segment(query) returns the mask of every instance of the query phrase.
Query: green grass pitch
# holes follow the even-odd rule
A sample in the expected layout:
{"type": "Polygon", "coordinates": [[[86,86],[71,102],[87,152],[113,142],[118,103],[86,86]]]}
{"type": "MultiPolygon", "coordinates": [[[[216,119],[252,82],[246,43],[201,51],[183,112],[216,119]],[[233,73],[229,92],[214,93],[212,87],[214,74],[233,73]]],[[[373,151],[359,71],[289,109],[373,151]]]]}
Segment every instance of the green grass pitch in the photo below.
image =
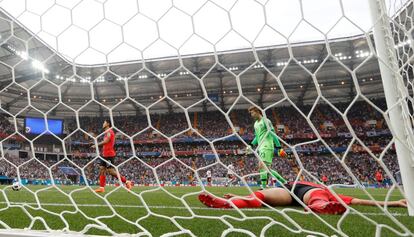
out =
{"type": "MultiPolygon", "coordinates": [[[[90,189],[83,186],[58,186],[64,193],[59,192],[55,187],[37,186],[28,186],[36,195],[26,190],[12,191],[10,187],[2,186],[0,198],[0,220],[12,228],[43,230],[47,228],[57,230],[80,231],[87,234],[98,235],[111,235],[115,233],[137,234],[143,230],[131,223],[136,223],[154,236],[160,236],[169,232],[180,232],[179,226],[197,236],[220,236],[227,231],[229,236],[249,236],[242,231],[248,231],[259,237],[261,233],[265,236],[322,236],[312,231],[323,233],[329,236],[341,236],[341,234],[327,226],[324,221],[335,227],[339,227],[347,236],[374,236],[379,224],[386,224],[379,229],[381,236],[398,236],[395,232],[391,231],[386,225],[404,234],[403,228],[392,219],[393,217],[413,233],[414,229],[414,217],[409,217],[406,208],[388,208],[391,218],[378,207],[353,206],[366,216],[368,220],[355,213],[351,213],[345,217],[329,215],[321,215],[317,217],[313,215],[302,213],[303,208],[295,207],[277,207],[277,211],[268,208],[235,210],[229,209],[212,209],[204,206],[197,200],[197,193],[202,189],[198,187],[165,187],[165,191],[156,187],[134,187],[131,194],[122,188],[107,187],[106,193],[97,195],[90,189]],[[45,224],[40,219],[35,217],[43,217],[45,224]],[[106,231],[109,227],[113,232],[106,231]],[[231,227],[236,231],[230,231],[231,227]]],[[[249,193],[245,187],[209,187],[208,190],[215,194],[220,195],[229,192],[242,195],[249,193]]],[[[360,189],[337,189],[338,193],[355,196],[361,198],[368,198],[360,189]]],[[[368,189],[376,200],[384,200],[389,190],[385,189],[368,189]]],[[[397,191],[393,191],[390,195],[390,200],[398,200],[403,196],[397,191]]],[[[176,236],[190,236],[189,234],[181,233],[176,236]]]]}

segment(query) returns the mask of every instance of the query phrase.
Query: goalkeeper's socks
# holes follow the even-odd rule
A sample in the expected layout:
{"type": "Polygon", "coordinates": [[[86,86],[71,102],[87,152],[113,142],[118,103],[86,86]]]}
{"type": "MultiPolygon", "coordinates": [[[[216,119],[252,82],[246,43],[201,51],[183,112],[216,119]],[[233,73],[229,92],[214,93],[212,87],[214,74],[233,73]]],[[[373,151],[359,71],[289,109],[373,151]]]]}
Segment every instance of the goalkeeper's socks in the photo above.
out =
{"type": "Polygon", "coordinates": [[[287,182],[279,173],[273,170],[270,170],[270,171],[273,177],[274,176],[280,183],[285,184],[287,182]]]}
{"type": "Polygon", "coordinates": [[[265,189],[267,185],[268,175],[266,170],[265,169],[261,169],[260,171],[261,187],[263,189],[265,189]]]}
{"type": "Polygon", "coordinates": [[[104,175],[100,175],[99,177],[100,187],[105,187],[106,183],[106,176],[104,175]]]}
{"type": "Polygon", "coordinates": [[[124,183],[127,181],[125,177],[126,176],[121,176],[120,179],[121,177],[121,182],[124,183]]]}
{"type": "Polygon", "coordinates": [[[257,191],[252,194],[246,197],[247,198],[250,200],[240,199],[232,199],[231,202],[236,206],[239,208],[257,208],[262,206],[262,201],[264,200],[264,196],[261,192],[257,191]]]}
{"type": "Polygon", "coordinates": [[[262,190],[267,188],[267,180],[261,180],[261,188],[262,190]]]}

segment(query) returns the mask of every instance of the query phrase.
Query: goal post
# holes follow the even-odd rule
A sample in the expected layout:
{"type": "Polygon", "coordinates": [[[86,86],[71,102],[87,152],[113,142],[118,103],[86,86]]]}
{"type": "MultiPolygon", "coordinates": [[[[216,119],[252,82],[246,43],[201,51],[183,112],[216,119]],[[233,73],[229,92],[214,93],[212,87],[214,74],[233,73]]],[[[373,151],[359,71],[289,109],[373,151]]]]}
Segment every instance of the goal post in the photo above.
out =
{"type": "Polygon", "coordinates": [[[408,201],[409,216],[414,216],[414,185],[414,171],[413,138],[412,123],[410,120],[406,97],[409,96],[407,89],[403,83],[402,74],[399,68],[396,56],[394,39],[390,27],[390,16],[387,15],[385,4],[385,0],[369,0],[371,17],[374,25],[373,33],[379,64],[383,86],[391,123],[391,129],[396,138],[395,143],[396,151],[399,165],[405,194],[408,201]]]}

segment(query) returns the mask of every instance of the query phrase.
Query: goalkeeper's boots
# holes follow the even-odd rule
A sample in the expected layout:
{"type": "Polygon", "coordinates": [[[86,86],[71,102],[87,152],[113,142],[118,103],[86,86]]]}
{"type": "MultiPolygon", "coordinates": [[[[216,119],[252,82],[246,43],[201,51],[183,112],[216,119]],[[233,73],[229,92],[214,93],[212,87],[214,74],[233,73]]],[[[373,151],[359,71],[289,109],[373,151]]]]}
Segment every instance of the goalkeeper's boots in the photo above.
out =
{"type": "Polygon", "coordinates": [[[314,212],[318,214],[343,214],[346,210],[346,208],[340,203],[336,201],[316,200],[310,205],[307,206],[314,212]]]}
{"type": "Polygon", "coordinates": [[[128,190],[131,190],[132,186],[132,182],[131,181],[127,181],[126,180],[125,185],[128,190]]]}
{"type": "Polygon", "coordinates": [[[205,205],[209,207],[216,208],[232,208],[231,204],[225,199],[219,198],[207,193],[201,193],[198,197],[200,201],[201,202],[205,205]]]}
{"type": "Polygon", "coordinates": [[[95,192],[98,193],[104,193],[105,192],[105,188],[104,187],[100,187],[96,189],[95,192]]]}

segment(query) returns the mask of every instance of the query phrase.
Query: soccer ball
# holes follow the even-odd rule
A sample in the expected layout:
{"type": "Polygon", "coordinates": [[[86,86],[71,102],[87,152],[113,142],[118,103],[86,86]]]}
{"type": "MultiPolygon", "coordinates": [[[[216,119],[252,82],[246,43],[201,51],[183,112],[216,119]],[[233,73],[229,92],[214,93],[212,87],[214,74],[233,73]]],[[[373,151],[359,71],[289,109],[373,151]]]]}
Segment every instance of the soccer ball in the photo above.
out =
{"type": "Polygon", "coordinates": [[[22,187],[19,182],[15,181],[17,182],[13,182],[12,186],[12,190],[17,191],[19,191],[22,187]]]}

